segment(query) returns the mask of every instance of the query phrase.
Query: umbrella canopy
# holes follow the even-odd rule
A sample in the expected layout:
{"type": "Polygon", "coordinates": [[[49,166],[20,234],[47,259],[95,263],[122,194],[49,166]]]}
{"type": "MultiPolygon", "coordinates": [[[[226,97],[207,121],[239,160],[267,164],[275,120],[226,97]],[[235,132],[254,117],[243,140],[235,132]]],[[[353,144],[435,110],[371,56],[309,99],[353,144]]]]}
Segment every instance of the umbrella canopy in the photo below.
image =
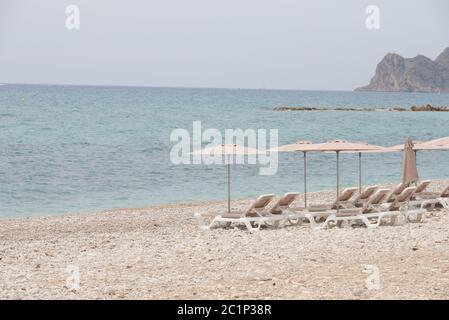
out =
{"type": "Polygon", "coordinates": [[[276,148],[270,150],[270,151],[277,152],[291,152],[300,151],[304,152],[313,151],[317,151],[317,147],[321,144],[315,144],[309,141],[303,141],[301,140],[297,142],[292,144],[286,145],[276,148]]]}
{"type": "Polygon", "coordinates": [[[203,149],[197,150],[191,153],[193,155],[223,155],[227,156],[238,155],[242,155],[257,154],[262,153],[258,149],[247,147],[240,146],[236,144],[222,144],[215,146],[211,147],[207,147],[203,149]]]}
{"type": "Polygon", "coordinates": [[[363,142],[349,142],[341,140],[334,140],[326,143],[319,143],[315,144],[308,141],[299,141],[293,144],[285,145],[269,151],[286,152],[302,151],[304,155],[304,190],[305,206],[307,206],[307,188],[306,153],[314,151],[319,152],[330,152],[332,151],[337,152],[337,202],[339,197],[339,152],[359,152],[359,189],[361,189],[361,152],[386,152],[390,151],[385,148],[363,142]]]}
{"type": "Polygon", "coordinates": [[[191,153],[193,155],[219,156],[220,155],[228,157],[227,170],[227,188],[228,196],[227,211],[230,212],[230,196],[231,192],[230,173],[230,166],[231,164],[229,160],[232,157],[236,155],[252,155],[264,153],[254,148],[240,146],[236,144],[222,144],[215,146],[211,147],[207,147],[203,149],[197,150],[191,153]]]}
{"type": "Polygon", "coordinates": [[[444,137],[443,138],[435,139],[424,143],[422,144],[426,147],[433,147],[439,149],[449,149],[449,137],[444,137]]]}
{"type": "MultiPolygon", "coordinates": [[[[439,145],[436,143],[430,143],[434,141],[434,140],[426,142],[418,141],[412,141],[411,139],[413,146],[413,150],[417,151],[420,150],[435,150],[444,149],[444,146],[439,145]]],[[[386,149],[390,149],[392,151],[404,151],[405,149],[405,144],[399,144],[401,145],[396,145],[388,148],[386,149]]],[[[449,141],[447,146],[449,147],[449,141]]]]}
{"type": "Polygon", "coordinates": [[[413,147],[414,147],[413,143],[411,139],[407,139],[404,145],[404,158],[403,167],[402,182],[407,185],[414,182],[418,181],[419,178],[416,164],[416,160],[414,151],[413,147]]]}
{"type": "Polygon", "coordinates": [[[346,152],[372,152],[376,151],[383,152],[385,148],[375,145],[371,145],[367,143],[363,142],[349,142],[342,140],[334,140],[321,144],[317,147],[317,151],[323,151],[346,152]]]}

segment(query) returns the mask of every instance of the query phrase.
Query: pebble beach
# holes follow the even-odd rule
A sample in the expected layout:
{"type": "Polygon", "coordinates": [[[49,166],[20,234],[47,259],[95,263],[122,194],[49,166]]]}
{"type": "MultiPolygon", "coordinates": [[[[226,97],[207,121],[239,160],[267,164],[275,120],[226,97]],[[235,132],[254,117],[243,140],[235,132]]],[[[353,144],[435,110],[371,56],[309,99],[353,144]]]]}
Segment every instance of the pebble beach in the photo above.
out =
{"type": "MultiPolygon", "coordinates": [[[[427,212],[422,223],[409,223],[399,226],[384,226],[371,230],[361,227],[344,226],[321,230],[313,230],[306,224],[275,229],[263,229],[253,235],[242,228],[215,229],[208,231],[198,231],[194,212],[219,211],[226,209],[226,201],[154,206],[137,209],[124,209],[85,214],[34,218],[0,219],[0,299],[449,299],[449,211],[443,210],[427,212]]],[[[334,191],[330,190],[308,194],[311,203],[330,203],[334,198],[334,191]]],[[[235,200],[231,205],[236,209],[245,209],[251,199],[235,200]]],[[[433,181],[429,189],[433,191],[441,190],[449,181],[433,181]]]]}

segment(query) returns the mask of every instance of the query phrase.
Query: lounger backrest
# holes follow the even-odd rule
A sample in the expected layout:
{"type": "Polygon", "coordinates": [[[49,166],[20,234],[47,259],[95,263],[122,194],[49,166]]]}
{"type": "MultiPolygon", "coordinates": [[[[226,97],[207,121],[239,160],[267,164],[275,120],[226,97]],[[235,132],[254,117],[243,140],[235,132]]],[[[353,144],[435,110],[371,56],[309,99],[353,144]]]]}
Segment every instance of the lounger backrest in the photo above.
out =
{"type": "Polygon", "coordinates": [[[449,197],[449,185],[447,185],[445,189],[444,189],[440,195],[440,197],[446,198],[449,197]]]}
{"type": "Polygon", "coordinates": [[[410,201],[411,197],[414,195],[416,188],[417,187],[407,187],[402,193],[396,197],[395,201],[390,204],[388,210],[390,211],[394,211],[399,210],[402,205],[407,202],[410,201]]]}
{"type": "Polygon", "coordinates": [[[417,187],[415,193],[420,193],[424,191],[429,185],[432,182],[429,180],[424,180],[426,181],[422,181],[417,187]]]}
{"type": "Polygon", "coordinates": [[[409,201],[412,196],[415,192],[416,191],[416,187],[409,187],[405,189],[404,190],[401,194],[397,196],[396,201],[397,199],[397,202],[401,203],[409,201]]]}
{"type": "Polygon", "coordinates": [[[368,186],[367,188],[365,188],[363,192],[359,195],[358,200],[366,200],[370,198],[376,191],[378,188],[378,186],[376,185],[372,186],[368,186]]]}
{"type": "Polygon", "coordinates": [[[347,188],[345,189],[344,189],[340,196],[339,200],[342,201],[347,201],[354,195],[357,190],[357,188],[347,188]]]}
{"type": "Polygon", "coordinates": [[[392,190],[388,189],[379,189],[372,195],[368,201],[368,204],[371,205],[378,205],[386,201],[387,196],[390,192],[392,190]]]}
{"type": "Polygon", "coordinates": [[[401,182],[402,183],[400,183],[393,189],[393,193],[394,195],[398,195],[402,193],[406,188],[407,187],[406,184],[405,184],[401,182]]]}
{"type": "Polygon", "coordinates": [[[284,207],[288,206],[296,200],[299,195],[299,193],[295,192],[288,192],[290,193],[285,193],[284,196],[279,199],[275,206],[275,207],[279,206],[284,207]]]}
{"type": "Polygon", "coordinates": [[[402,193],[405,189],[406,188],[406,184],[402,183],[400,183],[394,187],[392,192],[389,195],[387,199],[387,202],[394,202],[394,201],[398,195],[402,193]]]}
{"type": "Polygon", "coordinates": [[[267,194],[259,196],[244,212],[245,215],[253,213],[253,210],[257,210],[258,211],[262,210],[271,202],[274,197],[274,194],[267,194]]]}
{"type": "Polygon", "coordinates": [[[281,207],[282,208],[284,208],[289,206],[296,200],[299,195],[299,193],[295,192],[291,192],[289,193],[285,193],[276,203],[271,209],[270,212],[273,214],[277,214],[282,213],[281,207]]]}

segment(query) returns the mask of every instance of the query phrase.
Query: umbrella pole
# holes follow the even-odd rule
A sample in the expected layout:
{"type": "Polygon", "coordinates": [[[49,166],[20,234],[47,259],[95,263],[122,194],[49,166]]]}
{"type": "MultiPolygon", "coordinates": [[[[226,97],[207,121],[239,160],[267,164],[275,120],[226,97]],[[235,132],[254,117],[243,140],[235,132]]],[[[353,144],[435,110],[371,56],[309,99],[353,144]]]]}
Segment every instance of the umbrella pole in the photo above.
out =
{"type": "Polygon", "coordinates": [[[307,208],[307,163],[306,152],[303,152],[304,160],[304,200],[305,208],[307,208]]]}
{"type": "MultiPolygon", "coordinates": [[[[415,157],[415,161],[416,167],[418,166],[417,157],[417,151],[419,150],[414,150],[415,157]]],[[[419,185],[418,184],[418,181],[415,181],[415,186],[419,185]]]]}
{"type": "Polygon", "coordinates": [[[339,213],[340,206],[339,195],[339,151],[336,151],[337,161],[337,213],[339,213]]]}
{"type": "Polygon", "coordinates": [[[359,194],[361,194],[362,184],[362,154],[363,153],[359,152],[359,194]]]}
{"type": "Polygon", "coordinates": [[[227,167],[227,180],[228,184],[227,182],[228,199],[228,213],[230,213],[230,194],[231,190],[230,177],[230,165],[228,162],[227,167]]]}

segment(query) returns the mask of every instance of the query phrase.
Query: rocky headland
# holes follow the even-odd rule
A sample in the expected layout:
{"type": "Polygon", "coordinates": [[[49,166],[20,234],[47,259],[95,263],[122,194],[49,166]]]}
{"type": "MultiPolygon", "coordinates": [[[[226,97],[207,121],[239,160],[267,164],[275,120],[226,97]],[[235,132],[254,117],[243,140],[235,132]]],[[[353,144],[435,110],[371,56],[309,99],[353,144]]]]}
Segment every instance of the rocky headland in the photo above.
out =
{"type": "Polygon", "coordinates": [[[355,89],[355,91],[373,91],[396,92],[417,92],[440,93],[449,93],[449,46],[434,60],[422,55],[419,55],[413,58],[406,58],[394,53],[388,53],[377,66],[374,76],[368,85],[355,89]]]}

